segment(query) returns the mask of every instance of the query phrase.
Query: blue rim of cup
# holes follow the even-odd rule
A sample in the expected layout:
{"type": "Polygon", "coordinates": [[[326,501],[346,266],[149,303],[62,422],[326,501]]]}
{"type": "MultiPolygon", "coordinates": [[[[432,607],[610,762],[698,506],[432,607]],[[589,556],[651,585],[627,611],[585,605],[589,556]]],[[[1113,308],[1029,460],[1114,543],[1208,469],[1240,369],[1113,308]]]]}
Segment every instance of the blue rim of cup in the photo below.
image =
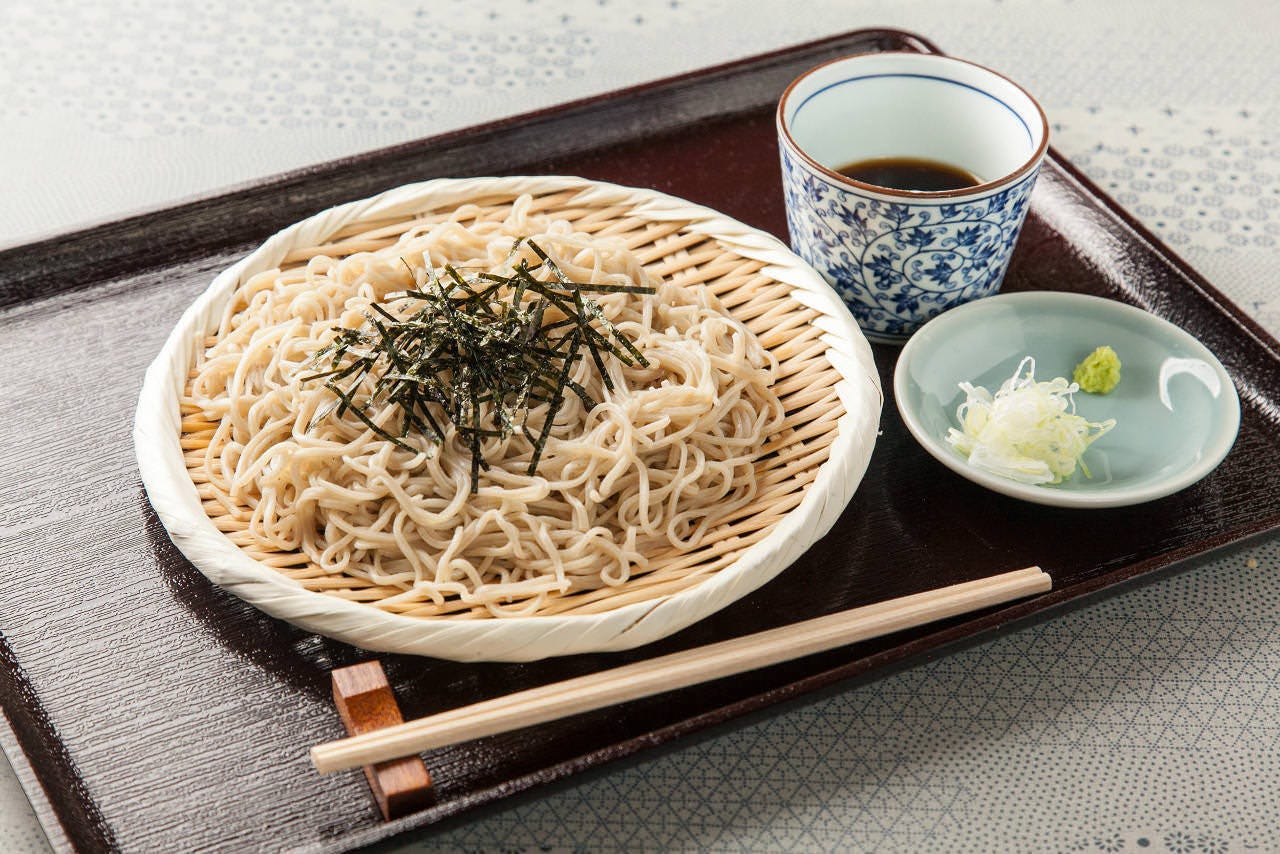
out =
{"type": "MultiPolygon", "coordinates": [[[[779,134],[786,144],[807,166],[838,186],[851,187],[896,198],[912,200],[945,199],[978,195],[1017,181],[1037,168],[1047,151],[1049,139],[1049,125],[1046,114],[1037,100],[1021,86],[1006,76],[979,64],[941,54],[932,54],[907,51],[888,51],[852,55],[836,58],[807,70],[790,83],[779,99],[776,114],[776,123],[779,134]],[[1029,158],[1018,168],[998,178],[978,185],[957,190],[929,191],[900,190],[862,182],[839,173],[823,165],[809,155],[793,138],[784,115],[784,108],[793,90],[803,81],[821,69],[861,57],[878,58],[895,56],[928,58],[972,67],[1003,80],[1022,94],[1035,109],[1041,120],[1041,142],[1029,158]]],[[[1033,140],[1035,136],[1017,111],[992,94],[966,83],[926,74],[907,72],[860,75],[831,83],[806,98],[795,110],[796,115],[808,100],[831,88],[858,80],[882,77],[905,77],[931,79],[966,87],[995,100],[1015,115],[1033,140]]]]}

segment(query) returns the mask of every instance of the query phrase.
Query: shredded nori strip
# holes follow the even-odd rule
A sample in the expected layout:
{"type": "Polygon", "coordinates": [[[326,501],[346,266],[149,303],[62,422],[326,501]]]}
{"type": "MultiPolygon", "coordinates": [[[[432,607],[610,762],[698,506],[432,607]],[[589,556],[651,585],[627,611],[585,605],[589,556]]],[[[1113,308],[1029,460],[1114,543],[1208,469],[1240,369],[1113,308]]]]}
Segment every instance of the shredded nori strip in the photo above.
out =
{"type": "MultiPolygon", "coordinates": [[[[362,329],[339,328],[332,342],[315,354],[311,363],[317,371],[299,379],[303,382],[322,380],[336,402],[316,416],[311,427],[335,410],[340,417],[348,410],[380,437],[413,454],[430,452],[414,443],[423,438],[432,446],[442,442],[444,421],[451,422],[470,453],[471,492],[477,492],[480,470],[489,468],[482,455],[481,440],[521,432],[533,445],[528,474],[534,474],[568,390],[589,409],[597,403],[570,375],[585,346],[607,389],[614,389],[603,358],[609,353],[626,365],[649,365],[642,354],[605,316],[597,303],[583,295],[591,293],[655,293],[650,287],[576,283],[532,240],[520,237],[513,244],[507,263],[517,258],[522,243],[540,260],[533,267],[523,258],[514,263],[510,277],[487,272],[467,273],[447,264],[441,271],[425,268],[425,281],[415,289],[389,295],[383,304],[372,303],[362,329]],[[401,418],[397,436],[379,424],[378,414],[388,407],[397,407],[401,418]],[[530,405],[547,404],[545,419],[537,431],[528,422],[530,405]],[[356,391],[367,378],[375,379],[366,398],[357,400],[356,391]],[[565,316],[553,321],[543,320],[550,308],[565,316]],[[543,270],[546,282],[534,275],[543,270]]],[[[401,258],[417,283],[421,278],[411,265],[401,258]]]]}

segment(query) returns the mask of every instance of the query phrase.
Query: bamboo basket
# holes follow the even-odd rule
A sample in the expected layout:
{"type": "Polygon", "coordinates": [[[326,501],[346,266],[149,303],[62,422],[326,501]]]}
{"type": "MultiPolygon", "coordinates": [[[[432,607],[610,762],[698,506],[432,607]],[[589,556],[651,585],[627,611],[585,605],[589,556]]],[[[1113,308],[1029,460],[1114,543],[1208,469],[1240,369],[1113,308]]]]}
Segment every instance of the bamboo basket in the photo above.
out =
{"type": "Polygon", "coordinates": [[[176,545],[211,580],[272,615],[364,648],[465,660],[529,660],[555,655],[635,647],[677,631],[755,589],[783,570],[834,524],[867,468],[883,400],[869,347],[846,309],[822,279],[774,238],[699,206],[658,193],[562,176],[432,180],[331,209],[284,230],[219,276],[183,316],[146,376],[135,423],[135,445],[147,494],[176,545]],[[318,253],[334,257],[386,247],[409,228],[444,218],[463,204],[477,205],[476,218],[503,218],[517,196],[532,195],[535,211],[570,221],[578,231],[622,239],[654,276],[708,288],[777,358],[781,367],[773,387],[787,410],[783,429],[769,439],[756,458],[757,496],[749,507],[716,519],[697,549],[651,555],[649,570],[618,586],[550,596],[533,616],[495,618],[460,601],[405,600],[404,591],[346,574],[326,572],[300,553],[265,550],[247,536],[249,509],[230,503],[204,465],[214,428],[187,399],[191,371],[228,299],[242,282],[263,269],[300,267],[318,253]]]}

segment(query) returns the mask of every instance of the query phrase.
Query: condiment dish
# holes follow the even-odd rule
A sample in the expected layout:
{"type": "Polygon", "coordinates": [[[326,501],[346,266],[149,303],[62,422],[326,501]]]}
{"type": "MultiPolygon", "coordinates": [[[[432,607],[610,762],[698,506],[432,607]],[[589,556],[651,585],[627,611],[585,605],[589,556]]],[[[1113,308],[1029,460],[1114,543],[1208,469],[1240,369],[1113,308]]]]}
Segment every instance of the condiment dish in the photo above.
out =
{"type": "Polygon", "coordinates": [[[1099,297],[1061,292],[1025,292],[998,295],[955,308],[927,323],[903,348],[895,369],[894,389],[898,410],[908,430],[928,453],[959,475],[1002,494],[1043,505],[1085,508],[1119,507],[1155,500],[1185,489],[1206,476],[1228,455],[1241,422],[1239,402],[1232,380],[1216,357],[1189,333],[1141,309],[1099,297]],[[1111,345],[1122,361],[1121,380],[1115,390],[1105,396],[1078,391],[1074,395],[1075,411],[1092,422],[1114,418],[1117,426],[1090,446],[1082,458],[1089,475],[1080,469],[1059,484],[1024,484],[978,469],[945,440],[949,429],[960,425],[955,410],[966,399],[958,384],[965,381],[994,391],[1015,372],[1024,356],[1034,357],[1036,379],[1071,378],[1074,366],[1098,346],[1111,345]]]}

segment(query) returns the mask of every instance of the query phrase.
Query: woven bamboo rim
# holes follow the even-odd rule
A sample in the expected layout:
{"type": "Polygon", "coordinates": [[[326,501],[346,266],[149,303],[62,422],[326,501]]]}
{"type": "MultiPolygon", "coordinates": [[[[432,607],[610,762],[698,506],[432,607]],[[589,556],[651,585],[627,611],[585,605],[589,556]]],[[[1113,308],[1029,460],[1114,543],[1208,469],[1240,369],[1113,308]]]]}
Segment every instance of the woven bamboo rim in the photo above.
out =
{"type": "MultiPolygon", "coordinates": [[[[698,548],[686,552],[670,549],[650,556],[650,570],[632,576],[623,586],[547,595],[536,615],[588,615],[665,597],[694,586],[732,563],[744,550],[765,538],[786,514],[798,506],[829,455],[845,410],[835,387],[841,376],[829,361],[821,330],[811,322],[822,313],[793,299],[791,286],[769,277],[762,261],[748,258],[720,240],[689,229],[690,220],[654,221],[633,213],[632,205],[596,205],[586,190],[572,189],[535,195],[532,209],[569,221],[579,232],[621,238],[655,277],[708,288],[778,359],[780,367],[774,387],[787,412],[783,427],[761,449],[755,465],[759,490],[753,504],[716,520],[698,548]]],[[[310,591],[410,617],[452,620],[493,619],[487,610],[452,598],[440,604],[427,599],[406,602],[403,589],[320,568],[300,552],[271,550],[254,543],[247,530],[252,510],[233,501],[207,465],[221,450],[210,445],[217,424],[204,419],[190,397],[191,370],[181,400],[181,444],[185,465],[209,520],[246,555],[310,591]]],[[[357,221],[336,231],[327,243],[290,250],[280,265],[282,273],[302,268],[316,255],[337,257],[389,247],[405,230],[446,220],[453,208],[401,218],[357,221]]],[[[463,224],[506,218],[514,196],[490,196],[472,200],[476,210],[463,224]]]]}

